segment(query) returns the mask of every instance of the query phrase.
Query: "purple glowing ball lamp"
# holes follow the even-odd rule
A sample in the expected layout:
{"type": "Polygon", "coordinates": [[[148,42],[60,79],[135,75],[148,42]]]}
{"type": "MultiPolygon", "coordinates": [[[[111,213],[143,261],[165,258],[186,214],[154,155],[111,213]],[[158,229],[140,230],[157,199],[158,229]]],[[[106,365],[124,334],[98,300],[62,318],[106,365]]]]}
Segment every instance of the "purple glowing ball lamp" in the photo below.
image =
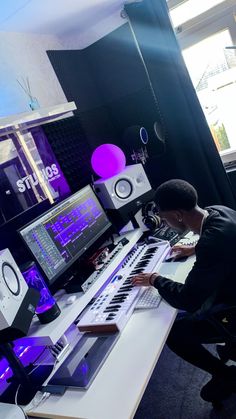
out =
{"type": "Polygon", "coordinates": [[[95,173],[99,176],[105,179],[114,176],[123,171],[126,165],[126,159],[124,154],[122,150],[117,146],[113,144],[103,144],[95,149],[92,155],[91,162],[92,167],[95,173]]]}

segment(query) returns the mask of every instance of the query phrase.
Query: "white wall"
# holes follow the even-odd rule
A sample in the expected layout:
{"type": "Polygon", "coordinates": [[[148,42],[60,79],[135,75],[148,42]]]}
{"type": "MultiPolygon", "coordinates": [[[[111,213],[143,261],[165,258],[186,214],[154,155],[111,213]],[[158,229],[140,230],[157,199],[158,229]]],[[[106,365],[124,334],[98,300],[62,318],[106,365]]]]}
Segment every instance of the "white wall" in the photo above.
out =
{"type": "Polygon", "coordinates": [[[54,105],[66,102],[66,99],[48,58],[46,52],[47,49],[61,49],[62,47],[59,41],[54,36],[44,35],[35,35],[20,33],[12,33],[0,32],[0,116],[5,116],[29,110],[29,101],[27,96],[17,82],[17,79],[28,77],[30,82],[32,95],[37,97],[41,107],[54,105]]]}
{"type": "Polygon", "coordinates": [[[116,13],[100,20],[95,24],[87,28],[87,29],[76,34],[75,32],[59,38],[61,43],[64,45],[65,49],[82,49],[87,47],[116,29],[127,21],[120,17],[120,13],[116,13]]]}
{"type": "Polygon", "coordinates": [[[4,32],[0,32],[0,117],[27,111],[29,110],[29,100],[27,96],[18,84],[17,79],[28,77],[30,82],[32,95],[36,97],[41,107],[53,106],[66,102],[66,98],[56,76],[46,53],[47,50],[73,49],[82,49],[104,36],[125,22],[116,14],[88,29],[82,33],[74,33],[61,37],[57,37],[53,35],[43,35],[24,33],[4,32]]]}

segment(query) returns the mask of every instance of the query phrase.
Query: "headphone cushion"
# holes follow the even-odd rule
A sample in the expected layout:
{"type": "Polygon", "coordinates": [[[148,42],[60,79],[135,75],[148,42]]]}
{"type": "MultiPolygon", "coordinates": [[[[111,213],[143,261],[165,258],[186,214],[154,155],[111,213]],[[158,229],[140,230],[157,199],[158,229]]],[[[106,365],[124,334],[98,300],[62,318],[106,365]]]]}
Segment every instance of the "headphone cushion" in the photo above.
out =
{"type": "Polygon", "coordinates": [[[148,229],[153,230],[157,229],[160,225],[161,222],[159,216],[155,215],[149,215],[143,218],[143,222],[146,226],[148,229]]]}

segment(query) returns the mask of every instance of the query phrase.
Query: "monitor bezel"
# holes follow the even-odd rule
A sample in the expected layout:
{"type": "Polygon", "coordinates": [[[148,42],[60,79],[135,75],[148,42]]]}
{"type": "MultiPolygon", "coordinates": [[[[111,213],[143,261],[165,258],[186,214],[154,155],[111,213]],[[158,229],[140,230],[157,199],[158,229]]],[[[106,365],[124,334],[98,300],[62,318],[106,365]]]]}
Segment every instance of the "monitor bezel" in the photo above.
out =
{"type": "Polygon", "coordinates": [[[22,241],[25,245],[29,251],[40,270],[42,272],[46,279],[47,284],[50,286],[68,270],[83,254],[87,252],[92,245],[106,232],[113,226],[109,219],[105,210],[102,206],[91,185],[89,184],[84,187],[73,194],[68,196],[63,200],[58,203],[54,206],[26,224],[18,229],[17,231],[22,241]],[[104,213],[107,219],[107,223],[102,230],[100,230],[98,234],[92,237],[87,246],[82,248],[56,275],[51,278],[49,278],[41,265],[36,258],[23,236],[22,231],[29,227],[31,224],[35,223],[48,214],[55,210],[66,202],[74,197],[78,194],[83,192],[85,189],[89,189],[93,194],[104,213]]]}

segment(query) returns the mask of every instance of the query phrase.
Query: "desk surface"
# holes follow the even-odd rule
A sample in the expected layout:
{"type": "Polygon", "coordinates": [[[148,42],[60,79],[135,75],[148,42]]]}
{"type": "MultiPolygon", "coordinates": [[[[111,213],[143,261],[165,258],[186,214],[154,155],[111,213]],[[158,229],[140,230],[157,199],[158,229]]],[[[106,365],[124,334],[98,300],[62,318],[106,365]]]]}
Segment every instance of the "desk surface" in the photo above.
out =
{"type": "MultiPolygon", "coordinates": [[[[36,408],[29,410],[25,409],[28,415],[44,418],[55,419],[128,419],[133,417],[144,392],[176,316],[177,311],[166,303],[162,301],[157,309],[144,310],[134,312],[115,346],[112,350],[98,374],[87,391],[67,390],[63,396],[51,396],[36,408]]],[[[195,258],[191,256],[186,262],[182,263],[182,267],[178,271],[178,276],[174,278],[180,282],[184,281],[194,262],[195,258]]]]}

